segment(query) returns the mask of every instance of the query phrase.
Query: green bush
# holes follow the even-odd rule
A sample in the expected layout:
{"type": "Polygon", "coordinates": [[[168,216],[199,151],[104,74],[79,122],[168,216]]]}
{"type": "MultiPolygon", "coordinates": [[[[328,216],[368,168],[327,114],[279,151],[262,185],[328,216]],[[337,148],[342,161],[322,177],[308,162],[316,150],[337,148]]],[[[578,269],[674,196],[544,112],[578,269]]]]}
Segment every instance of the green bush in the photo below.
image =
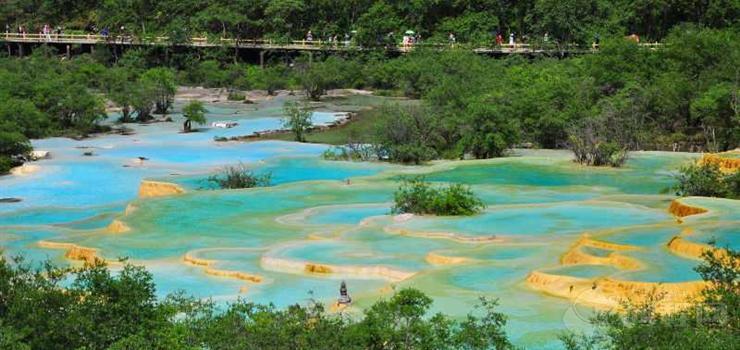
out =
{"type": "Polygon", "coordinates": [[[246,95],[240,91],[232,90],[228,92],[227,100],[232,101],[243,101],[246,99],[246,95]]]}
{"type": "Polygon", "coordinates": [[[740,170],[730,174],[724,174],[720,171],[719,164],[706,162],[701,164],[691,163],[681,168],[679,173],[676,177],[678,183],[673,187],[677,195],[682,196],[701,196],[740,199],[740,170]]]}
{"type": "Polygon", "coordinates": [[[271,185],[272,173],[256,174],[252,171],[242,164],[235,166],[226,166],[219,174],[210,176],[207,180],[210,183],[222,189],[241,189],[259,187],[266,187],[271,185]]]}
{"type": "MultiPolygon", "coordinates": [[[[22,164],[23,162],[28,156],[32,149],[31,143],[29,141],[22,133],[15,131],[5,131],[0,129],[0,175],[8,172],[11,168],[22,164]]],[[[6,124],[7,128],[11,128],[12,127],[6,124]]]]}
{"type": "Polygon", "coordinates": [[[346,145],[334,146],[326,150],[322,154],[322,158],[326,160],[341,161],[368,161],[377,159],[377,150],[375,146],[366,144],[348,144],[346,145]]]}
{"type": "Polygon", "coordinates": [[[628,155],[628,148],[623,139],[613,135],[608,128],[607,124],[603,118],[588,118],[583,120],[575,126],[569,131],[569,146],[575,156],[575,161],[581,164],[592,166],[605,166],[620,167],[626,162],[628,155]]]}
{"type": "Polygon", "coordinates": [[[453,184],[446,186],[434,187],[422,177],[417,177],[413,178],[404,178],[394,196],[394,205],[392,209],[392,213],[404,213],[461,216],[473,215],[478,213],[485,208],[484,203],[478,198],[475,195],[468,186],[457,184],[453,184]]]}

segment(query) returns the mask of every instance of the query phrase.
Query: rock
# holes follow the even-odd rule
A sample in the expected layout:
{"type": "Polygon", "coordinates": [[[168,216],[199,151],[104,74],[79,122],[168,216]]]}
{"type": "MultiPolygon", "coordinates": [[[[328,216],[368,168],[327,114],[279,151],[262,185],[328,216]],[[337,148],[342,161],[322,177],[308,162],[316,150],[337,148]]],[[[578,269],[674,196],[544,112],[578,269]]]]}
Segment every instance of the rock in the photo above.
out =
{"type": "Polygon", "coordinates": [[[0,203],[17,203],[22,201],[23,200],[19,198],[7,197],[5,198],[0,198],[0,203]]]}
{"type": "Polygon", "coordinates": [[[52,154],[48,151],[40,150],[35,150],[30,153],[31,160],[33,160],[50,159],[52,154]]]}

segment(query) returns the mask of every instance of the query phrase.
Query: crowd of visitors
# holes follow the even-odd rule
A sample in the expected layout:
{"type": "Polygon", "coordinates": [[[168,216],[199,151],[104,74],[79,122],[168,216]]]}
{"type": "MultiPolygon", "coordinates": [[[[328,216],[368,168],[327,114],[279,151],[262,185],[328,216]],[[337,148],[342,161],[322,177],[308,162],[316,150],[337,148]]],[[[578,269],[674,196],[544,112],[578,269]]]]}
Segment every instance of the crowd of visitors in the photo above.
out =
{"type": "MultiPolygon", "coordinates": [[[[406,30],[399,44],[396,35],[392,32],[388,33],[385,38],[378,36],[377,43],[388,47],[388,43],[398,43],[403,50],[408,50],[421,42],[421,35],[411,30],[406,30]]],[[[303,42],[310,44],[317,42],[333,46],[343,45],[347,47],[353,45],[355,31],[344,34],[342,38],[335,34],[328,34],[324,40],[316,39],[312,31],[308,29],[303,42]]],[[[530,38],[525,35],[518,37],[516,33],[512,31],[508,33],[508,41],[505,41],[505,33],[498,31],[491,32],[493,46],[515,48],[521,45],[530,44],[530,38]]],[[[115,35],[107,26],[99,30],[93,24],[84,29],[89,35],[98,34],[106,41],[119,41],[123,43],[131,40],[135,37],[127,34],[125,26],[121,26],[115,35]]],[[[53,27],[47,23],[38,27],[38,36],[44,40],[49,41],[57,38],[64,33],[63,27],[59,26],[53,27]]],[[[16,34],[26,39],[29,31],[25,25],[19,25],[14,30],[10,24],[5,24],[5,36],[16,34]]],[[[447,37],[449,46],[453,47],[457,45],[457,35],[453,32],[448,32],[447,37]]],[[[552,44],[549,32],[544,32],[541,43],[546,46],[552,44]]],[[[598,33],[594,35],[591,47],[597,49],[600,43],[600,37],[598,33]]],[[[627,39],[639,43],[641,38],[636,34],[630,34],[627,39]]]]}

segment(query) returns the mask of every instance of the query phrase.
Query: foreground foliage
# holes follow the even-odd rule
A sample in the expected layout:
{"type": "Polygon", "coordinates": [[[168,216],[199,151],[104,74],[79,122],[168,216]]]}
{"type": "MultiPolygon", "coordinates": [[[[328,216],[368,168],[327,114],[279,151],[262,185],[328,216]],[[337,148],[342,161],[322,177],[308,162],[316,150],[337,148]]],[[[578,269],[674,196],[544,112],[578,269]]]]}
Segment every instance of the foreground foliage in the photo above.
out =
{"type": "MultiPolygon", "coordinates": [[[[8,259],[3,256],[0,260],[0,348],[7,349],[341,349],[513,349],[504,331],[507,317],[496,311],[497,301],[481,298],[480,304],[466,317],[459,321],[439,313],[430,315],[431,299],[416,289],[401,289],[389,298],[380,300],[358,315],[327,313],[322,304],[313,301],[305,305],[294,305],[284,308],[238,301],[225,307],[179,294],[158,298],[151,274],[143,268],[126,264],[114,274],[101,261],[78,268],[59,267],[48,263],[34,269],[20,258],[8,259]]],[[[695,305],[675,314],[665,315],[655,313],[654,298],[643,304],[627,306],[627,314],[601,312],[593,320],[596,331],[591,335],[564,334],[561,339],[568,350],[625,349],[734,349],[740,338],[740,253],[730,249],[724,254],[706,252],[704,262],[695,269],[710,286],[695,305]]]]}
{"type": "Polygon", "coordinates": [[[9,260],[0,257],[0,347],[6,349],[305,349],[512,349],[503,328],[507,318],[496,310],[497,301],[485,299],[465,319],[458,321],[442,314],[430,315],[431,299],[418,290],[402,289],[389,298],[376,302],[358,317],[342,314],[329,314],[319,302],[282,308],[239,301],[222,308],[208,301],[201,301],[178,294],[157,300],[151,274],[142,268],[126,264],[120,272],[113,273],[101,263],[78,268],[61,268],[47,263],[42,269],[34,269],[20,259],[9,260]]]}
{"type": "Polygon", "coordinates": [[[392,209],[392,213],[406,213],[421,214],[444,215],[456,216],[457,215],[473,215],[482,211],[485,207],[484,203],[478,198],[474,194],[469,187],[459,184],[453,184],[446,186],[434,186],[421,177],[415,177],[413,178],[404,178],[394,196],[394,205],[392,209]]]}

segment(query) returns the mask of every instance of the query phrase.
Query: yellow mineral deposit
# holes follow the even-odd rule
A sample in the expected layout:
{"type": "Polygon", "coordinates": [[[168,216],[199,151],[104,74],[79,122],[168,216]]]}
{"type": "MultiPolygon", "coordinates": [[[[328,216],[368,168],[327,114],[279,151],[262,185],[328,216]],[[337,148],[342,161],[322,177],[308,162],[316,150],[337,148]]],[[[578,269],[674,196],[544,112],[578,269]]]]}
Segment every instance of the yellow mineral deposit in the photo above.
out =
{"type": "Polygon", "coordinates": [[[684,203],[679,199],[674,199],[671,203],[668,212],[679,218],[687,217],[688,216],[705,213],[709,210],[699,207],[691,206],[684,203]]]}
{"type": "Polygon", "coordinates": [[[673,283],[656,283],[619,280],[608,277],[591,279],[546,273],[539,271],[534,271],[527,276],[526,283],[529,287],[547,294],[568,299],[577,303],[606,309],[623,310],[623,304],[626,300],[638,305],[645,302],[652,296],[660,296],[656,306],[656,311],[660,313],[670,313],[678,311],[686,307],[693,301],[700,297],[700,293],[708,285],[703,281],[696,281],[673,283]]]}
{"type": "Polygon", "coordinates": [[[626,270],[637,270],[643,267],[642,263],[636,259],[623,255],[617,253],[617,251],[633,250],[638,248],[633,246],[616,244],[592,239],[586,234],[574,244],[560,259],[561,265],[606,265],[615,267],[626,270]],[[613,251],[605,256],[596,256],[583,251],[582,247],[590,247],[613,251]]]}
{"type": "Polygon", "coordinates": [[[187,264],[198,267],[203,267],[206,274],[222,277],[231,278],[247,281],[254,283],[262,283],[264,279],[260,275],[239,271],[227,270],[211,267],[218,262],[215,260],[200,258],[195,255],[197,251],[193,251],[185,254],[183,257],[183,261],[187,264]]]}
{"type": "Polygon", "coordinates": [[[105,260],[97,256],[97,249],[85,247],[70,243],[66,243],[46,241],[41,240],[37,243],[39,247],[50,249],[65,249],[66,251],[64,256],[68,259],[78,261],[83,261],[89,263],[94,263],[96,259],[105,260]]]}
{"type": "Polygon", "coordinates": [[[263,268],[271,270],[298,273],[323,274],[332,274],[362,278],[372,278],[383,279],[395,282],[401,281],[412,277],[415,273],[391,268],[386,266],[378,265],[361,266],[353,265],[333,265],[310,262],[299,261],[269,256],[261,256],[260,263],[263,268]]]}
{"type": "Polygon", "coordinates": [[[196,257],[191,253],[186,253],[183,257],[183,261],[187,263],[188,264],[198,266],[204,266],[206,267],[211,265],[215,263],[217,261],[213,260],[200,258],[196,257]]]}
{"type": "Polygon", "coordinates": [[[421,238],[438,239],[445,239],[455,241],[461,243],[477,244],[486,243],[503,242],[504,240],[493,235],[487,236],[468,236],[450,232],[429,232],[415,231],[394,227],[385,227],[384,231],[391,234],[421,238]]]}
{"type": "Polygon", "coordinates": [[[702,255],[707,251],[714,251],[718,257],[723,258],[728,254],[724,249],[715,248],[707,244],[692,242],[683,238],[681,235],[673,237],[667,244],[667,248],[672,252],[677,255],[684,257],[696,259],[701,259],[702,255]]]}
{"type": "Polygon", "coordinates": [[[327,265],[312,263],[306,263],[304,268],[305,272],[312,273],[323,274],[327,274],[332,273],[333,269],[327,265]]]}
{"type": "Polygon", "coordinates": [[[718,165],[720,172],[727,174],[731,174],[740,171],[740,157],[729,157],[735,154],[740,154],[740,151],[736,150],[723,153],[713,154],[706,154],[697,162],[700,164],[714,164],[718,165]]]}
{"type": "Polygon", "coordinates": [[[446,256],[438,253],[430,252],[425,256],[425,260],[430,264],[435,265],[456,265],[468,263],[474,260],[473,259],[466,257],[446,256]]]}
{"type": "Polygon", "coordinates": [[[205,273],[210,275],[231,278],[247,281],[254,283],[260,283],[264,280],[261,276],[249,273],[238,271],[224,270],[212,268],[205,268],[205,273]]]}
{"type": "Polygon", "coordinates": [[[125,233],[130,231],[130,227],[129,227],[123,222],[118,219],[114,219],[106,228],[106,232],[111,233],[125,233]]]}
{"type": "Polygon", "coordinates": [[[176,184],[172,183],[157,181],[143,180],[140,185],[138,194],[140,198],[147,198],[167,196],[176,195],[180,194],[185,193],[185,190],[180,186],[176,184]]]}

